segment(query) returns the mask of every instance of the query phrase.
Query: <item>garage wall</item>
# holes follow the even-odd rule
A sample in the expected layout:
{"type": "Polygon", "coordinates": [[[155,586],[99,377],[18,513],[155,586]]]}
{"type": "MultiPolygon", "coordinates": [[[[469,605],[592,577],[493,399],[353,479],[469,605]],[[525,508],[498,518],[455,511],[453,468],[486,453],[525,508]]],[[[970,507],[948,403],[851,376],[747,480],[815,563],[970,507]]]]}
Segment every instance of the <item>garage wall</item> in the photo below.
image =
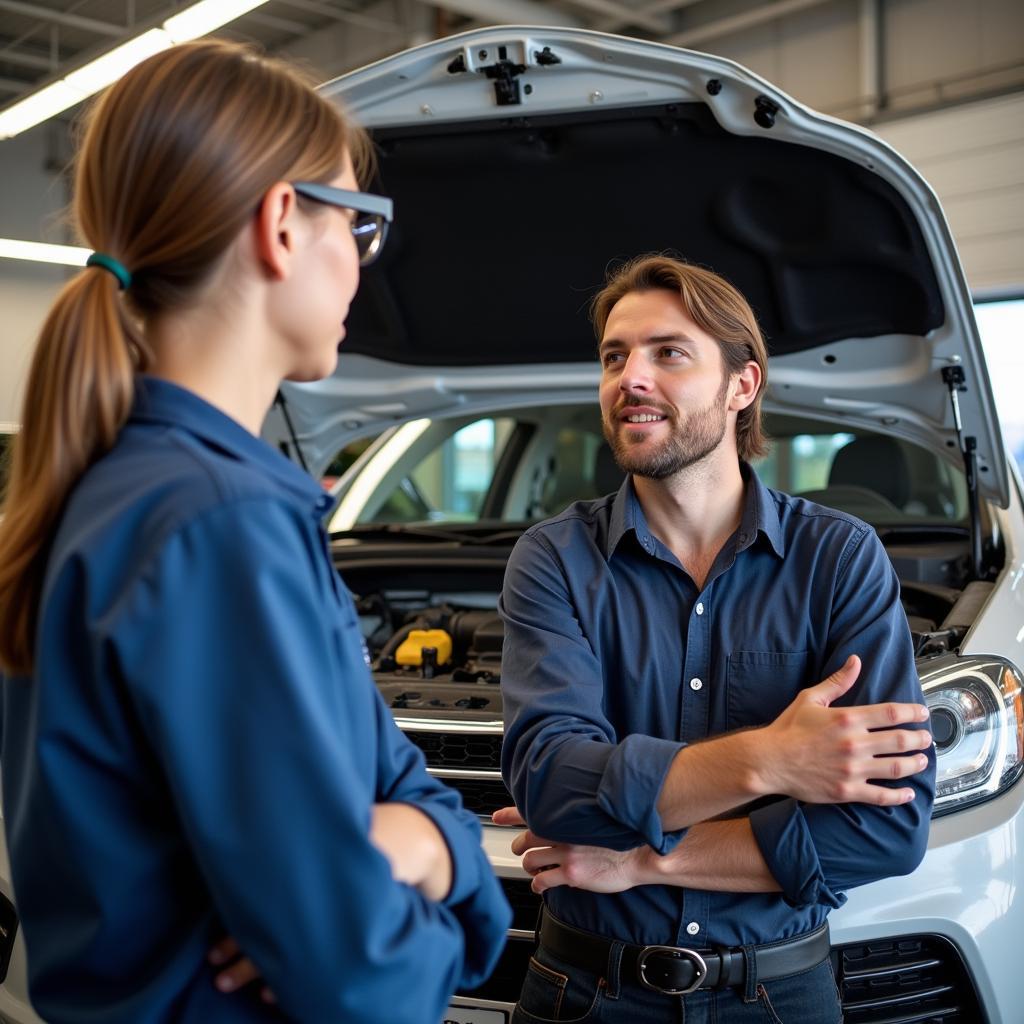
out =
{"type": "MultiPolygon", "coordinates": [[[[680,44],[706,50],[742,63],[806,105],[846,119],[872,122],[919,110],[1024,88],[1024,5],[1017,0],[828,0],[804,0],[811,5],[743,29],[705,37],[710,25],[729,25],[727,0],[710,0],[685,9],[694,23],[678,36],[680,44]]],[[[764,3],[763,12],[787,8],[786,2],[764,3]]]]}
{"type": "MultiPolygon", "coordinates": [[[[72,242],[71,232],[65,216],[67,197],[66,181],[60,170],[67,162],[68,144],[65,131],[52,123],[41,125],[0,145],[0,237],[60,243],[72,242]]],[[[63,284],[73,273],[72,268],[0,259],[0,424],[19,421],[20,417],[20,394],[35,338],[50,306],[63,284]]]]}
{"type": "Polygon", "coordinates": [[[975,293],[1010,291],[1024,292],[1024,94],[963,105],[934,113],[873,125],[873,129],[917,167],[939,195],[954,234],[970,286],[975,293]]]}
{"type": "Polygon", "coordinates": [[[16,261],[3,260],[11,269],[3,268],[0,274],[0,424],[15,423],[20,420],[21,392],[38,332],[49,308],[65,279],[64,272],[59,268],[25,264],[26,270],[16,270],[19,265],[16,261]]]}
{"type": "MultiPolygon", "coordinates": [[[[832,112],[854,108],[864,91],[861,85],[860,0],[831,0],[802,11],[798,16],[776,18],[749,28],[706,39],[701,36],[705,26],[695,23],[693,41],[682,38],[682,45],[709,52],[738,62],[800,101],[816,109],[832,112]]],[[[693,9],[695,21],[704,5],[698,3],[693,9]]]]}

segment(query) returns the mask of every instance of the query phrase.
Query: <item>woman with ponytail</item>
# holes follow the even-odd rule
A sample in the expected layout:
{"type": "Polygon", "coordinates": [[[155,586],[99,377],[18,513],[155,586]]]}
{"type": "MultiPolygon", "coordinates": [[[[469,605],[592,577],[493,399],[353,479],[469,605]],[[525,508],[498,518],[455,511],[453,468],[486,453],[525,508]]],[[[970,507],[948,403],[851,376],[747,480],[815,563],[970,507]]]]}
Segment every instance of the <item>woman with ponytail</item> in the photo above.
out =
{"type": "Polygon", "coordinates": [[[60,294],[43,327],[29,375],[0,528],[0,665],[3,681],[2,762],[4,817],[34,1006],[49,1022],[385,1021],[436,1024],[454,988],[481,982],[500,952],[509,912],[479,846],[479,826],[453,793],[426,775],[421,757],[397,730],[373,686],[352,601],[332,568],[320,519],[328,502],[317,484],[258,438],[260,426],[282,379],[311,380],[331,374],[360,269],[381,246],[391,203],[357,191],[368,146],[360,132],[292,70],[238,45],[208,40],[173,48],[138,65],[99,99],[88,116],[76,168],[75,215],[93,257],[60,294]],[[263,977],[277,1004],[253,991],[222,994],[206,952],[228,932],[263,977]]]}

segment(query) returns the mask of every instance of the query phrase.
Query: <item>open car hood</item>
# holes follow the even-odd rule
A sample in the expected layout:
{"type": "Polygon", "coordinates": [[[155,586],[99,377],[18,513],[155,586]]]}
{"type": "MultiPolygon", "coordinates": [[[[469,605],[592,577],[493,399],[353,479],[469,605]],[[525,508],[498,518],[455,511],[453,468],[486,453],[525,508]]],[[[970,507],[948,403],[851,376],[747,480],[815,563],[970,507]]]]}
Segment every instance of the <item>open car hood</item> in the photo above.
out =
{"type": "MultiPolygon", "coordinates": [[[[348,441],[409,419],[527,404],[595,400],[599,371],[587,307],[610,262],[645,252],[670,250],[722,273],[750,299],[767,338],[771,360],[766,408],[889,433],[923,445],[962,466],[950,390],[955,383],[964,434],[976,448],[980,494],[1004,507],[1009,502],[1007,466],[968,287],[946,221],[934,192],[905,160],[872,133],[811,111],[739,65],[706,54],[581,30],[501,26],[430,42],[344,76],[322,87],[372,132],[379,162],[370,189],[394,197],[395,222],[380,261],[364,272],[335,375],[321,382],[282,388],[294,428],[309,468],[319,473],[348,441]]],[[[270,441],[289,447],[289,429],[276,409],[264,429],[270,441]]]]}

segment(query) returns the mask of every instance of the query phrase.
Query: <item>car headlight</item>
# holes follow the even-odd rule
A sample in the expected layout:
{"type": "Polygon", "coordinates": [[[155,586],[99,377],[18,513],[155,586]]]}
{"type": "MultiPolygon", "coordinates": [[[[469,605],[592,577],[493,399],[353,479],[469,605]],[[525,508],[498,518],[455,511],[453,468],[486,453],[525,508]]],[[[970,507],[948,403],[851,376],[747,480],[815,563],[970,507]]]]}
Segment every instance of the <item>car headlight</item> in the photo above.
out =
{"type": "Polygon", "coordinates": [[[992,656],[969,656],[943,655],[917,665],[931,718],[930,725],[937,753],[937,780],[933,817],[993,797],[1015,782],[1024,769],[1024,681],[1018,669],[1006,660],[992,656]]]}

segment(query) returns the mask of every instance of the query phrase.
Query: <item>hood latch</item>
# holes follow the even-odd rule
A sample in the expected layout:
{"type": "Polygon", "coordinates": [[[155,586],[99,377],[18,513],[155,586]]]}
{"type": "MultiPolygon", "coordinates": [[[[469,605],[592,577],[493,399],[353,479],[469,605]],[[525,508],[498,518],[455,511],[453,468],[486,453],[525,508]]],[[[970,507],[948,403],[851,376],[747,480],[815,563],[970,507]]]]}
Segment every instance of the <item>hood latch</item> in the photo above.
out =
{"type": "MultiPolygon", "coordinates": [[[[448,74],[460,74],[472,70],[483,74],[493,82],[496,104],[500,106],[519,105],[522,101],[519,78],[527,69],[526,64],[517,62],[509,58],[507,45],[498,45],[494,51],[497,58],[493,64],[482,64],[492,53],[487,49],[482,49],[476,54],[471,53],[468,61],[465,54],[458,54],[447,66],[448,74]]],[[[561,63],[561,58],[552,52],[548,46],[534,53],[533,58],[537,65],[543,67],[561,63]]],[[[533,86],[526,86],[526,93],[530,92],[533,86]]]]}

